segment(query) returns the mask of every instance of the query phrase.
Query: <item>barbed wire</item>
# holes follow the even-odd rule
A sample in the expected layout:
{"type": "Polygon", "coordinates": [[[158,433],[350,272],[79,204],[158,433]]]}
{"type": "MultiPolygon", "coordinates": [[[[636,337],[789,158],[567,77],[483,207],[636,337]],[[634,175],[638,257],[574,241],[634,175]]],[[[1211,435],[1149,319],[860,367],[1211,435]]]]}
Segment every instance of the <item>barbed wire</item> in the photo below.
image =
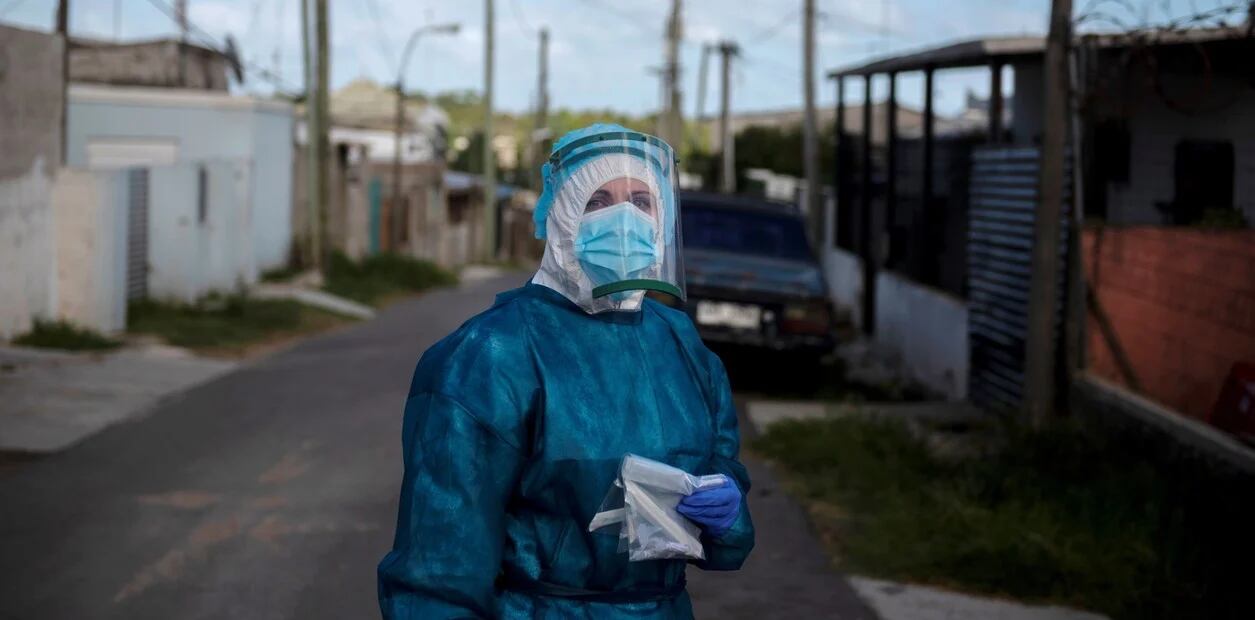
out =
{"type": "MultiPolygon", "coordinates": [[[[1129,0],[1091,0],[1074,20],[1074,28],[1079,31],[1084,24],[1105,24],[1117,27],[1115,32],[1094,32],[1081,35],[1081,50],[1097,47],[1122,49],[1118,62],[1106,66],[1106,71],[1092,73],[1086,83],[1084,107],[1089,108],[1096,100],[1105,99],[1119,102],[1123,114],[1131,114],[1129,102],[1137,99],[1107,94],[1112,84],[1126,84],[1131,71],[1136,68],[1145,70],[1149,90],[1171,109],[1190,115],[1216,112],[1237,103],[1242,93],[1238,92],[1226,101],[1216,103],[1210,101],[1215,82],[1215,64],[1212,53],[1204,43],[1188,34],[1209,27],[1221,38],[1226,36],[1239,39],[1255,37],[1251,17],[1255,17],[1255,1],[1232,2],[1207,9],[1199,9],[1195,0],[1190,1],[1191,12],[1156,23],[1152,22],[1148,10],[1141,15],[1137,25],[1131,25],[1128,21],[1102,8],[1106,5],[1114,5],[1132,17],[1136,17],[1137,7],[1129,0]],[[1165,72],[1158,55],[1161,46],[1166,44],[1189,45],[1197,55],[1200,66],[1200,80],[1192,90],[1183,96],[1170,93],[1165,83],[1165,72]],[[1245,23],[1232,23],[1233,17],[1242,15],[1249,16],[1245,23]]],[[[1166,14],[1170,8],[1162,2],[1159,9],[1166,14]]]]}

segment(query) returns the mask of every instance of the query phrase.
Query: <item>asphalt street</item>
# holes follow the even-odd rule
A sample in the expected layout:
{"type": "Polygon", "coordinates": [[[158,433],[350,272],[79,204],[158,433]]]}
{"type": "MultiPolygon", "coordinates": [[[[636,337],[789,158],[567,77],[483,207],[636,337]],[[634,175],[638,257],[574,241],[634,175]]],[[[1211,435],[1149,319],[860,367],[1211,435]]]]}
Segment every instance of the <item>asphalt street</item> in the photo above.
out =
{"type": "MultiPolygon", "coordinates": [[[[523,282],[518,274],[436,292],[390,306],[374,320],[307,340],[158,404],[148,415],[112,427],[72,448],[0,476],[0,619],[81,618],[377,618],[374,566],[391,544],[399,482],[401,406],[414,363],[423,350],[490,303],[495,293],[523,282]]],[[[845,581],[831,572],[799,509],[783,494],[764,464],[747,458],[756,485],[749,501],[759,530],[758,546],[743,572],[711,575],[690,569],[690,585],[699,618],[870,618],[845,581]]]]}

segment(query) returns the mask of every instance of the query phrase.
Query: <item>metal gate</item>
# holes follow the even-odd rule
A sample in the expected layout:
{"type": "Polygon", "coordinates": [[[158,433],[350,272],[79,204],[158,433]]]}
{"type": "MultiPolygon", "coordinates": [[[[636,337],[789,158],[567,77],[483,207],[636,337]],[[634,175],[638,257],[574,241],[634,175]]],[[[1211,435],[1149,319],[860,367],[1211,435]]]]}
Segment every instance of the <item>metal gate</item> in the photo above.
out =
{"type": "Polygon", "coordinates": [[[127,246],[126,279],[126,296],[128,301],[147,297],[148,281],[148,217],[149,195],[149,171],[145,167],[128,170],[128,190],[129,200],[127,218],[128,237],[127,246]]]}
{"type": "MultiPolygon", "coordinates": [[[[1038,195],[1039,152],[1037,148],[1002,148],[984,147],[973,150],[969,210],[968,253],[969,344],[970,350],[969,399],[976,404],[989,409],[1019,409],[1023,396],[1025,357],[1035,213],[1038,195]]],[[[1063,224],[1061,228],[1060,270],[1054,338],[1057,347],[1066,272],[1069,203],[1071,195],[1070,166],[1065,166],[1063,224]]]]}

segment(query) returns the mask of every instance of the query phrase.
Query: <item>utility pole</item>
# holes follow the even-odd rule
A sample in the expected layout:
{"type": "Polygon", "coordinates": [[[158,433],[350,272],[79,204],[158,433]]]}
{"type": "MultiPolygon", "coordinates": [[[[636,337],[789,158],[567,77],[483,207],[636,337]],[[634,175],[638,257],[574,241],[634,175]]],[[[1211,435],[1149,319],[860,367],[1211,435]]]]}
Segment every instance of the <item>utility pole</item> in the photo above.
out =
{"type": "Polygon", "coordinates": [[[402,168],[402,144],[404,124],[404,88],[400,72],[395,87],[396,102],[394,124],[394,145],[392,178],[391,209],[392,216],[390,230],[390,244],[396,250],[402,237],[398,223],[407,219],[400,217],[400,210],[407,208],[402,198],[402,184],[401,180],[402,168]]]}
{"type": "Polygon", "coordinates": [[[327,172],[329,165],[329,100],[328,93],[329,73],[328,50],[329,39],[328,32],[328,9],[327,0],[315,0],[315,19],[316,73],[317,131],[314,137],[317,144],[316,160],[317,178],[316,195],[318,216],[317,241],[319,252],[317,256],[318,264],[324,272],[329,268],[329,257],[330,251],[327,232],[329,187],[327,172]]]}
{"type": "Polygon", "coordinates": [[[720,138],[722,156],[720,182],[720,191],[726,193],[736,193],[736,184],[734,163],[735,159],[735,145],[730,126],[730,89],[731,59],[740,52],[735,42],[729,41],[723,41],[718,44],[718,49],[722,56],[720,138]]]}
{"type": "Polygon", "coordinates": [[[548,106],[549,102],[548,87],[548,54],[549,32],[546,27],[540,27],[539,34],[538,81],[537,88],[537,104],[530,147],[533,154],[530,176],[534,181],[535,190],[542,190],[538,163],[544,159],[547,151],[546,146],[548,135],[548,106]]]}
{"type": "Polygon", "coordinates": [[[188,42],[187,0],[175,0],[174,10],[177,24],[180,31],[179,51],[178,60],[178,75],[180,87],[187,88],[187,72],[186,49],[188,42]]]}
{"type": "Polygon", "coordinates": [[[823,215],[820,196],[817,127],[815,104],[814,64],[815,46],[815,0],[804,0],[803,39],[803,90],[804,102],[803,137],[803,163],[806,188],[806,208],[812,244],[817,248],[823,238],[823,215]]]}
{"type": "Polygon", "coordinates": [[[647,67],[646,72],[658,78],[658,106],[654,121],[653,134],[660,137],[664,137],[667,131],[669,96],[667,86],[666,68],[664,64],[663,66],[647,67]]]}
{"type": "Polygon", "coordinates": [[[679,85],[679,48],[682,32],[681,0],[672,0],[672,8],[666,28],[667,39],[666,62],[664,69],[665,91],[665,113],[663,123],[663,140],[672,145],[678,145],[683,137],[683,128],[681,96],[679,85]]]}
{"type": "Polygon", "coordinates": [[[1044,71],[1044,104],[1039,172],[1038,202],[1035,215],[1031,281],[1026,345],[1024,406],[1030,423],[1040,425],[1054,413],[1054,391],[1055,351],[1054,333],[1059,265],[1060,226],[1063,198],[1063,174],[1068,122],[1070,81],[1068,64],[1071,33],[1072,0],[1052,0],[1051,23],[1047,41],[1044,71]]]}
{"type": "Polygon", "coordinates": [[[316,143],[315,136],[317,131],[316,86],[315,69],[311,60],[310,41],[309,6],[310,0],[300,0],[301,8],[301,36],[305,94],[306,162],[306,211],[307,223],[303,233],[305,237],[304,252],[305,267],[318,266],[319,262],[317,193],[319,172],[317,165],[316,143]]]}
{"type": "Polygon", "coordinates": [[[68,153],[67,119],[68,115],[68,86],[70,81],[69,60],[71,49],[71,44],[68,31],[69,9],[69,0],[59,0],[56,13],[56,31],[62,41],[62,65],[61,69],[62,89],[62,103],[60,125],[61,138],[60,143],[60,163],[63,167],[67,163],[68,153]]]}
{"type": "Polygon", "coordinates": [[[493,104],[494,38],[495,34],[494,21],[494,0],[485,0],[485,28],[484,93],[483,100],[485,111],[483,139],[483,179],[484,183],[483,248],[481,255],[482,260],[489,261],[495,258],[496,224],[496,180],[495,155],[493,141],[494,134],[493,121],[493,104]]]}
{"type": "Polygon", "coordinates": [[[700,146],[701,136],[705,135],[703,122],[708,70],[708,61],[709,55],[713,48],[708,44],[703,44],[700,60],[698,81],[696,92],[696,106],[694,120],[698,129],[698,135],[694,137],[693,151],[697,151],[700,146]]]}

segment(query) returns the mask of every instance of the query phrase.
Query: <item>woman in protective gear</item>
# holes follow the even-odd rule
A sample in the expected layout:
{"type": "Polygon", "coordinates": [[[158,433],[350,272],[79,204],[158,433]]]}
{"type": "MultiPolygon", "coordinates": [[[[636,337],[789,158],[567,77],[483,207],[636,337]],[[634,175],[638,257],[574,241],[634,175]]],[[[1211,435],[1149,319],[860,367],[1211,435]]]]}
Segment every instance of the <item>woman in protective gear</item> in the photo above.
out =
{"type": "Polygon", "coordinates": [[[691,618],[692,612],[685,586],[685,560],[628,561],[614,536],[588,532],[587,526],[616,476],[621,458],[630,452],[698,475],[723,474],[729,483],[684,497],[676,510],[699,526],[706,559],[690,563],[707,570],[738,570],[753,547],[754,531],[744,497],[749,488],[748,474],[737,458],[739,439],[730,386],[720,360],[703,345],[687,315],[645,296],[650,289],[684,299],[674,154],[662,140],[615,125],[598,124],[564,135],[543,167],[544,189],[535,211],[537,237],[547,241],[541,266],[528,285],[498,295],[494,305],[430,348],[418,363],[406,403],[403,429],[404,475],[394,547],[379,564],[379,599],[384,618],[691,618]]]}

